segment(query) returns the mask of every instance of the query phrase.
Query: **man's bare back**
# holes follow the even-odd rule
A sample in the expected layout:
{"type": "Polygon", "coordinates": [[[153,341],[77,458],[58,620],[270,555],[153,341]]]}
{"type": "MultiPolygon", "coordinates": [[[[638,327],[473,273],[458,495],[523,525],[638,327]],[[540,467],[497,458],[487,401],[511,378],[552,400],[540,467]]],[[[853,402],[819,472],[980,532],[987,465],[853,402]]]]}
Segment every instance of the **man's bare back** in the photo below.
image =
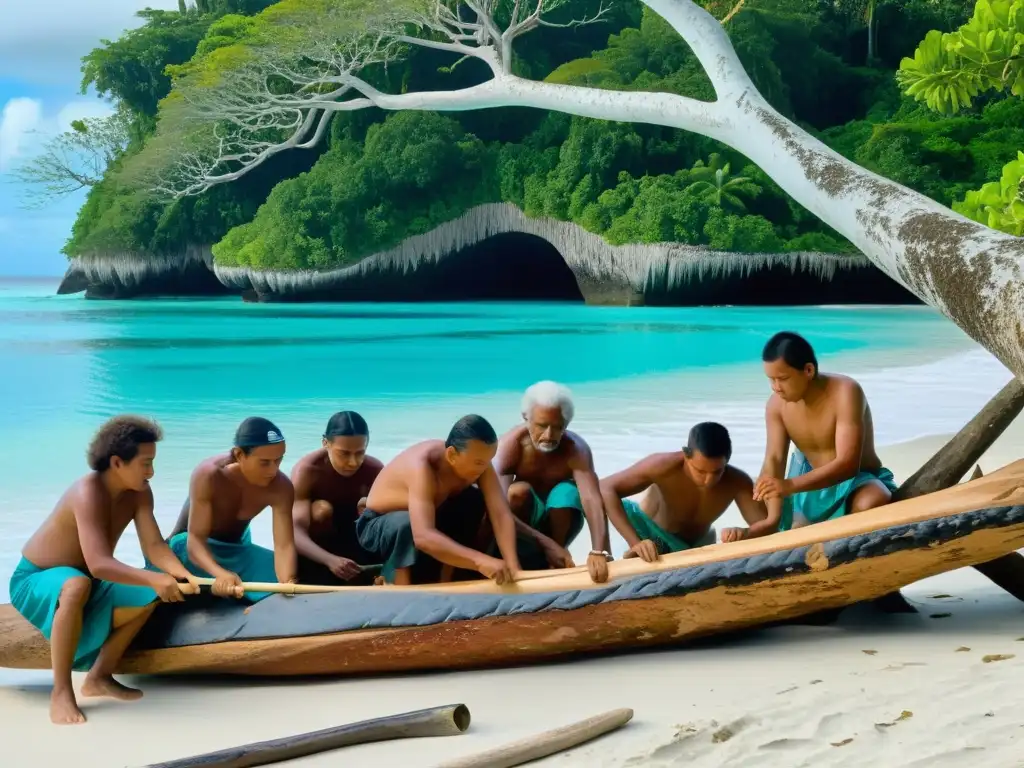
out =
{"type": "MultiPolygon", "coordinates": [[[[142,499],[143,492],[124,491],[115,499],[111,499],[98,474],[90,473],[74,482],[60,498],[49,516],[21,550],[23,555],[40,568],[69,566],[88,572],[75,513],[89,502],[84,496],[89,495],[101,501],[109,511],[109,527],[106,532],[110,548],[114,549],[129,523],[133,521],[142,499]]],[[[152,501],[152,491],[147,488],[145,494],[152,501]]]]}
{"type": "Polygon", "coordinates": [[[443,440],[426,440],[409,447],[400,453],[380,471],[367,496],[366,508],[378,514],[396,511],[409,511],[409,501],[410,485],[416,475],[427,468],[434,478],[433,503],[438,507],[449,497],[466,489],[473,484],[458,477],[445,469],[445,445],[443,440]]]}

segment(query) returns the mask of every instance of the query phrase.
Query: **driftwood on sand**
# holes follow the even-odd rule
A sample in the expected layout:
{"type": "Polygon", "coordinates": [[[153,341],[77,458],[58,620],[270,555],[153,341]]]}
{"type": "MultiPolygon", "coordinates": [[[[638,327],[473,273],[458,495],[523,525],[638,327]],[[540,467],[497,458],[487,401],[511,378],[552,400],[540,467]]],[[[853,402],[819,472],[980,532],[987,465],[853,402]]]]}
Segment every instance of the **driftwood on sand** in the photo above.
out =
{"type": "Polygon", "coordinates": [[[469,709],[463,704],[453,704],[387,716],[262,742],[257,742],[212,752],[149,765],[144,768],[245,768],[290,760],[351,745],[403,738],[413,738],[458,735],[468,730],[471,719],[469,709]]]}
{"type": "Polygon", "coordinates": [[[511,768],[570,749],[621,727],[633,718],[633,709],[621,708],[597,715],[567,726],[551,730],[482,752],[442,763],[436,768],[511,768]]]}

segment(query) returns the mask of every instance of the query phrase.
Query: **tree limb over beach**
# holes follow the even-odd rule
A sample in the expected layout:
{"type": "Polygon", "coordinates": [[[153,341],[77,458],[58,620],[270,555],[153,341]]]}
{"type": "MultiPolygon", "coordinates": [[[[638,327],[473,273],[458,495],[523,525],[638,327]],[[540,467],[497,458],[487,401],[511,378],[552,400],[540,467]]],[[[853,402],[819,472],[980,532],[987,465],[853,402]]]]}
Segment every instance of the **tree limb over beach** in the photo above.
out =
{"type": "Polygon", "coordinates": [[[750,158],[797,201],[856,245],[878,268],[945,315],[1016,374],[1024,378],[1024,239],[998,232],[954,212],[931,199],[846,160],[775,110],[751,83],[720,21],[690,0],[642,0],[684,39],[705,68],[717,98],[711,103],[664,92],[617,91],[530,80],[514,75],[514,42],[524,34],[546,24],[567,25],[600,22],[604,5],[579,20],[557,16],[564,0],[290,0],[284,0],[256,17],[238,38],[173,69],[174,89],[162,104],[158,131],[144,151],[127,163],[121,179],[133,185],[172,198],[199,194],[215,185],[235,181],[279,152],[319,145],[334,113],[372,108],[385,110],[462,111],[514,106],[539,108],[610,121],[648,123],[696,132],[725,143],[750,158]],[[457,61],[477,60],[488,69],[490,80],[458,90],[396,93],[383,90],[388,64],[399,60],[414,46],[449,52],[457,61]]]}

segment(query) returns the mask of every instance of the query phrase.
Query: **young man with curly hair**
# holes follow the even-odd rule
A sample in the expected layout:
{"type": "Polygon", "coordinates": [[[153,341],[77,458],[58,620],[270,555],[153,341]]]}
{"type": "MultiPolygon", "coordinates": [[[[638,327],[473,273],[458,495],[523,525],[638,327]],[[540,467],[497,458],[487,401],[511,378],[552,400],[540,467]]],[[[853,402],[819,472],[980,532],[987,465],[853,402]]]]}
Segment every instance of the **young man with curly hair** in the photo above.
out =
{"type": "Polygon", "coordinates": [[[199,591],[188,572],[164,541],[154,515],[154,501],[149,482],[153,475],[156,444],[163,436],[158,424],[132,415],[114,417],[101,426],[88,448],[89,473],[75,481],[60,498],[53,511],[22,549],[22,558],[10,580],[11,604],[50,641],[54,684],[49,713],[54,724],[75,724],[85,722],[72,686],[71,672],[89,670],[81,689],[81,696],[107,696],[124,700],[138,699],[143,693],[119,684],[112,676],[117,663],[156,606],[157,600],[175,602],[183,600],[183,591],[199,591]],[[134,522],[144,556],[159,570],[137,569],[117,560],[112,553],[129,522],[134,522]],[[192,585],[179,586],[179,579],[192,585]]]}

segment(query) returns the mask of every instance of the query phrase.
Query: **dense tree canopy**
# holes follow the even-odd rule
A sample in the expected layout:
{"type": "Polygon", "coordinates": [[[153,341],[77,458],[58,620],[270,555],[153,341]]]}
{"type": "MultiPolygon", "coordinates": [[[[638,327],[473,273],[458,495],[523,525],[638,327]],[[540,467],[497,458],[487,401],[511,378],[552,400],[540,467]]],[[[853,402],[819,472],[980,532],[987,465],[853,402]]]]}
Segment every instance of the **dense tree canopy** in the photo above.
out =
{"type": "MultiPolygon", "coordinates": [[[[703,136],[639,123],[621,124],[512,107],[483,112],[393,113],[371,110],[334,115],[326,140],[309,149],[282,151],[238,181],[177,199],[141,195],[131,180],[165,151],[154,117],[171,126],[176,110],[170,82],[214,78],[241,63],[261,34],[301,34],[301,24],[273,25],[304,3],[207,0],[177,12],[147,12],[145,25],[93,51],[84,61],[84,81],[116,100],[134,117],[139,137],[92,188],[65,251],[75,257],[114,249],[156,253],[177,250],[187,243],[213,244],[217,262],[272,268],[321,268],[347,264],[446,221],[483,202],[512,201],[530,215],[573,221],[613,243],[677,241],[736,251],[845,250],[852,246],[806,211],[739,153],[703,136]]],[[[926,88],[903,94],[913,84],[895,69],[938,26],[954,31],[979,12],[960,0],[841,2],[810,0],[716,0],[706,6],[722,19],[746,70],[771,104],[851,159],[948,205],[992,206],[994,190],[968,194],[994,182],[1001,198],[1011,194],[1004,170],[1024,146],[1024,112],[1011,84],[995,85],[950,116],[929,109],[926,88]]],[[[688,46],[663,20],[633,0],[625,0],[592,25],[543,28],[522,39],[513,70],[550,82],[639,91],[660,90],[700,99],[711,98],[710,81],[688,46]]],[[[486,66],[473,59],[452,67],[452,56],[416,47],[398,62],[363,73],[373,83],[400,92],[462,88],[487,80],[486,66]]],[[[559,19],[586,18],[600,7],[590,0],[565,0],[559,19]]],[[[1019,23],[1018,1],[993,0],[994,16],[1019,23]]],[[[365,0],[317,0],[326,5],[365,0]]],[[[371,4],[383,13],[388,3],[371,4]]]]}

